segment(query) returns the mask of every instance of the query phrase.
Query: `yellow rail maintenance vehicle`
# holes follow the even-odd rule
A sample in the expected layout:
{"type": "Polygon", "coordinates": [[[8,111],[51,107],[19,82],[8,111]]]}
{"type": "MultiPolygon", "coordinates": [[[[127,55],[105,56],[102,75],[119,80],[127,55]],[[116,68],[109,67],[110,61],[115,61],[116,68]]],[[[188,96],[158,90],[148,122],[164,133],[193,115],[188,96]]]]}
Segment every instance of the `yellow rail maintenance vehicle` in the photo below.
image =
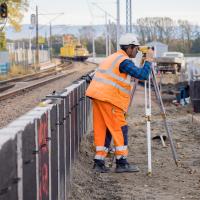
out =
{"type": "Polygon", "coordinates": [[[79,42],[77,38],[76,38],[72,35],[64,35],[63,38],[63,47],[61,47],[60,52],[60,57],[63,63],[66,60],[85,61],[89,57],[89,53],[87,49],[79,42]]]}

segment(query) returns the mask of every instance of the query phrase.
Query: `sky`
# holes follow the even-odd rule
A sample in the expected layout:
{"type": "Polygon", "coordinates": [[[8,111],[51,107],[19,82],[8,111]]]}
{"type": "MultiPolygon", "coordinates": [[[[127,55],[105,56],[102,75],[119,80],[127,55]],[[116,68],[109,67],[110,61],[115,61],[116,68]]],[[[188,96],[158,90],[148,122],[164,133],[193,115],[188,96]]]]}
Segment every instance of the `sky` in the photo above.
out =
{"type": "MultiPolygon", "coordinates": [[[[105,24],[105,12],[107,12],[111,15],[108,19],[112,22],[115,22],[116,16],[116,0],[58,0],[54,1],[50,0],[29,0],[30,4],[29,11],[25,15],[23,20],[23,24],[30,24],[30,15],[35,12],[36,5],[38,5],[40,15],[39,16],[39,24],[47,24],[51,21],[52,24],[79,25],[101,24],[105,24]]],[[[132,0],[132,7],[133,23],[135,23],[138,18],[145,17],[169,17],[175,20],[181,19],[186,20],[196,25],[196,24],[200,25],[200,0],[141,0],[132,0]]],[[[121,15],[120,20],[121,24],[125,24],[125,4],[126,0],[120,0],[120,11],[121,15]]]]}

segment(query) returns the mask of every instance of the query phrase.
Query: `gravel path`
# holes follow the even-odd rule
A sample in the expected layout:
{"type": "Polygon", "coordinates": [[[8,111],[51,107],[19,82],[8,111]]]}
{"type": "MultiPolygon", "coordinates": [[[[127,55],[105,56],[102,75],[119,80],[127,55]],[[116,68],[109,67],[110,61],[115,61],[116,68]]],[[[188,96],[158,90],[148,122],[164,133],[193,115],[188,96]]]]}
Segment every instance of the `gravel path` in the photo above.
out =
{"type": "MultiPolygon", "coordinates": [[[[91,151],[92,137],[92,129],[90,132],[84,139],[82,143],[79,159],[74,167],[72,185],[71,200],[155,200],[200,200],[200,194],[200,129],[192,123],[191,116],[191,110],[190,106],[186,107],[177,107],[171,104],[164,104],[168,114],[168,118],[172,126],[174,142],[177,148],[177,152],[181,162],[179,167],[176,166],[173,160],[168,140],[167,142],[167,148],[163,148],[160,141],[156,140],[152,141],[153,172],[152,177],[147,177],[146,132],[146,124],[144,116],[144,103],[142,91],[140,91],[134,100],[134,104],[128,120],[129,122],[129,163],[136,163],[140,169],[140,173],[129,173],[117,174],[113,172],[106,174],[99,174],[92,171],[94,153],[91,151]]],[[[165,133],[160,114],[156,114],[152,119],[152,135],[156,135],[160,133],[165,133]]],[[[153,113],[158,113],[158,107],[154,103],[153,108],[153,113]]],[[[114,172],[115,164],[112,169],[114,172]]]]}
{"type": "Polygon", "coordinates": [[[73,69],[69,70],[69,72],[73,71],[77,72],[73,74],[60,79],[52,82],[41,87],[31,90],[30,91],[23,94],[4,101],[0,101],[0,128],[4,127],[6,125],[18,117],[22,115],[38,105],[41,100],[41,99],[45,98],[45,96],[53,92],[54,91],[62,91],[65,87],[69,86],[72,82],[76,80],[83,75],[92,70],[96,68],[95,64],[76,63],[75,61],[73,68],[73,69]]]}

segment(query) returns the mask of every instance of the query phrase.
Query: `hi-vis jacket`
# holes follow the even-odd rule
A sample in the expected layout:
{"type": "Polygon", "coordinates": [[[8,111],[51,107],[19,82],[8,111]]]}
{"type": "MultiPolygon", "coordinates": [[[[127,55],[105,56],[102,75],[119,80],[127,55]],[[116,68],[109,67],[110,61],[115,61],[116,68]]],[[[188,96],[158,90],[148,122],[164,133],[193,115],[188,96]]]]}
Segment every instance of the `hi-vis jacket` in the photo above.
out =
{"type": "Polygon", "coordinates": [[[122,62],[126,59],[130,59],[127,55],[123,50],[120,50],[115,53],[111,55],[101,63],[94,76],[91,83],[86,91],[86,96],[106,102],[108,102],[120,108],[126,112],[129,104],[131,91],[131,77],[128,75],[124,73],[120,73],[119,67],[121,62],[122,62]]]}

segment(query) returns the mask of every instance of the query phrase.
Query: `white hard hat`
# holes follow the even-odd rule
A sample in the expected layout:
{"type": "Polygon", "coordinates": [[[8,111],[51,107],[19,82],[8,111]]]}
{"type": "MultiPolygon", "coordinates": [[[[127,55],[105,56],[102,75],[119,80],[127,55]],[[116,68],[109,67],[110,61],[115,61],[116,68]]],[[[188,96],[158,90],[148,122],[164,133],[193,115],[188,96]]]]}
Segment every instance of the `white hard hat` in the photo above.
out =
{"type": "Polygon", "coordinates": [[[139,46],[140,45],[135,35],[131,33],[127,33],[121,36],[119,41],[119,45],[132,45],[130,44],[137,46],[139,46]]]}

